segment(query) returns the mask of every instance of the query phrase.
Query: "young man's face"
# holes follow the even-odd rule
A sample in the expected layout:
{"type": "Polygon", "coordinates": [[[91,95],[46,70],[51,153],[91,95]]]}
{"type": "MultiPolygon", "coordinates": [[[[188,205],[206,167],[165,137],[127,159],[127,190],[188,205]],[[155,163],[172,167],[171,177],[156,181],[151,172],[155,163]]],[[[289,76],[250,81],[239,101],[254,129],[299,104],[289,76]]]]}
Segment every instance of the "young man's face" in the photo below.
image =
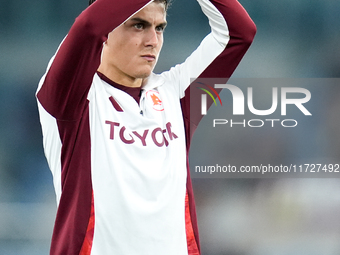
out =
{"type": "Polygon", "coordinates": [[[154,68],[159,56],[159,54],[163,44],[163,31],[166,25],[166,13],[164,4],[152,2],[114,30],[109,35],[107,42],[105,43],[102,62],[105,67],[105,74],[107,75],[116,82],[126,86],[126,80],[141,80],[149,76],[154,68]]]}

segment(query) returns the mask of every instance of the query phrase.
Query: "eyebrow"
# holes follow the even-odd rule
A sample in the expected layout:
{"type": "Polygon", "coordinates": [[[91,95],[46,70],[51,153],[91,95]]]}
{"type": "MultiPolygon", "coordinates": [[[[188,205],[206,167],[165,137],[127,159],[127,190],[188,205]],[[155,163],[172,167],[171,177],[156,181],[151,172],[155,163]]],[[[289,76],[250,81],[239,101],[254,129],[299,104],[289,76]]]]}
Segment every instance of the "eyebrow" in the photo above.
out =
{"type": "MultiPolygon", "coordinates": [[[[131,18],[130,21],[141,23],[142,23],[147,26],[151,26],[152,24],[148,21],[141,18],[135,17],[136,18],[131,18]]],[[[162,22],[164,23],[160,23],[160,24],[156,26],[159,27],[157,26],[162,26],[164,29],[167,25],[167,22],[162,22]]]]}

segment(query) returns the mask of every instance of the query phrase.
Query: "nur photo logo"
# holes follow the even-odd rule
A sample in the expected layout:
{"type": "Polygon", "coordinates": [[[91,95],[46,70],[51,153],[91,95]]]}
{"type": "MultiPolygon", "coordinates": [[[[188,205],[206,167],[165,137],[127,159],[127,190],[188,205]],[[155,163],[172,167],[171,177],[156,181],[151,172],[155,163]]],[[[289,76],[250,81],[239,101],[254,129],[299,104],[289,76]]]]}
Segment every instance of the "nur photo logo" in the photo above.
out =
{"type": "Polygon", "coordinates": [[[211,86],[207,84],[205,84],[201,82],[196,82],[199,84],[201,84],[205,86],[211,90],[212,92],[212,93],[208,90],[204,88],[198,87],[197,88],[205,92],[208,93],[206,94],[202,94],[201,97],[201,113],[202,115],[206,115],[207,113],[207,95],[208,94],[211,97],[215,105],[217,105],[216,99],[215,99],[214,95],[218,98],[221,105],[222,106],[223,106],[222,101],[217,91],[211,86]]]}
{"type": "Polygon", "coordinates": [[[265,88],[260,86],[242,87],[245,92],[238,86],[229,84],[215,84],[212,86],[202,82],[197,82],[200,84],[205,86],[196,87],[206,93],[201,93],[201,115],[206,115],[208,107],[207,98],[208,94],[217,106],[217,98],[221,106],[223,106],[221,97],[215,89],[226,89],[226,93],[231,94],[232,100],[232,108],[225,109],[229,115],[231,112],[233,116],[244,116],[250,114],[257,116],[266,116],[266,119],[261,119],[258,117],[255,119],[239,119],[236,121],[232,119],[219,118],[213,120],[213,127],[220,125],[224,125],[228,124],[232,127],[237,125],[253,127],[262,127],[267,123],[274,127],[276,123],[281,123],[281,126],[286,127],[296,127],[299,122],[295,119],[288,119],[270,118],[272,114],[283,116],[295,116],[299,113],[305,116],[312,116],[306,105],[311,99],[311,93],[307,88],[288,86],[287,87],[281,86],[266,86],[265,88]],[[254,102],[262,102],[266,101],[266,106],[262,109],[255,105],[254,102]],[[255,98],[253,91],[260,88],[267,93],[257,93],[255,98]]]}

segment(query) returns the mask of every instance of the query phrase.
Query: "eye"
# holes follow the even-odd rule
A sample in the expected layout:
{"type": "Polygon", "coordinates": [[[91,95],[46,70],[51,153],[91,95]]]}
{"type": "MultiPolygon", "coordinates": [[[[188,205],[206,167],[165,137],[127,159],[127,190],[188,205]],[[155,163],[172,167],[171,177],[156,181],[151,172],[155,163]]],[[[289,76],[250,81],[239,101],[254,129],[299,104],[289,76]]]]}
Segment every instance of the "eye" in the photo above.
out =
{"type": "Polygon", "coordinates": [[[144,28],[144,24],[142,23],[138,23],[134,24],[134,27],[139,30],[142,30],[144,28]]]}
{"type": "Polygon", "coordinates": [[[165,29],[165,26],[161,25],[163,26],[157,26],[156,28],[156,32],[158,32],[163,33],[165,29]]]}

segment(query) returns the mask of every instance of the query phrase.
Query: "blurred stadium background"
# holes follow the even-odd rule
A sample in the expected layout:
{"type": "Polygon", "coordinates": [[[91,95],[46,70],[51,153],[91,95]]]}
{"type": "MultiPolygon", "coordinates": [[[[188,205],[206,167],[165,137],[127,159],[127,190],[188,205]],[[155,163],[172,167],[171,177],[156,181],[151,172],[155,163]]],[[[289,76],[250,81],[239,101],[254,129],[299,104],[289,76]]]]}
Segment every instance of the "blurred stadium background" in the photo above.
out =
{"type": "MultiPolygon", "coordinates": [[[[87,5],[87,1],[46,0],[16,1],[0,0],[0,187],[0,255],[38,255],[48,254],[50,240],[56,208],[52,180],[43,152],[40,124],[34,95],[38,82],[57,47],[76,17],[87,5]]],[[[338,216],[340,209],[340,179],[201,179],[193,179],[195,189],[203,255],[340,255],[340,221],[338,216]]],[[[292,77],[297,78],[334,78],[340,76],[340,53],[339,49],[340,35],[340,0],[283,0],[279,1],[259,0],[240,0],[257,25],[258,31],[254,42],[233,77],[262,78],[292,77]]],[[[165,34],[165,45],[155,72],[161,72],[182,61],[197,47],[200,41],[209,31],[206,19],[195,0],[174,0],[168,16],[169,25],[165,34]]],[[[332,150],[332,155],[335,159],[340,157],[338,127],[340,118],[332,120],[327,128],[328,142],[326,146],[332,150]]],[[[262,153],[272,153],[273,141],[260,148],[262,153]]],[[[243,138],[235,136],[230,139],[242,143],[253,137],[243,138]]],[[[331,91],[335,99],[340,95],[340,88],[331,91]]],[[[282,153],[290,150],[288,146],[275,152],[282,153]]],[[[334,100],[333,109],[338,109],[338,99],[334,100]]],[[[302,148],[295,157],[305,156],[302,148]]],[[[191,160],[195,161],[196,154],[191,152],[191,160]]],[[[201,144],[198,136],[195,144],[201,144]]],[[[321,112],[323,105],[317,105],[321,112]]],[[[275,157],[285,157],[283,153],[275,157]]],[[[312,135],[318,135],[317,129],[312,135]]]]}

